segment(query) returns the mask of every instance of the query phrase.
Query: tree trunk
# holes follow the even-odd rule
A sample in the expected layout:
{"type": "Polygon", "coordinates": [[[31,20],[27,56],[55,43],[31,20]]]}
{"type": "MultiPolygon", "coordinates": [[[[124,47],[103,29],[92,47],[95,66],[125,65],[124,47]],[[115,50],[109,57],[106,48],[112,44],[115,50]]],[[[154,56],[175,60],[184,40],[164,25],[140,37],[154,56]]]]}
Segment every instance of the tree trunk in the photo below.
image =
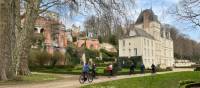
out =
{"type": "Polygon", "coordinates": [[[13,2],[12,4],[11,0],[0,0],[0,14],[1,12],[0,16],[1,20],[0,18],[0,80],[7,80],[9,77],[10,79],[14,77],[13,74],[13,67],[12,65],[13,63],[11,47],[12,49],[12,32],[14,27],[14,23],[13,22],[14,18],[13,18],[14,16],[12,10],[13,12],[12,6],[13,2]]]}
{"type": "Polygon", "coordinates": [[[21,47],[20,44],[19,39],[20,41],[20,37],[18,36],[20,36],[20,32],[22,28],[21,29],[21,24],[20,9],[20,0],[14,0],[15,6],[15,12],[14,10],[15,14],[15,31],[13,31],[15,36],[14,35],[15,40],[14,44],[13,48],[14,46],[13,50],[13,54],[12,52],[13,56],[12,54],[14,60],[14,64],[13,64],[16,77],[18,74],[18,72],[20,60],[19,54],[20,50],[19,52],[19,47],[21,47]]]}
{"type": "Polygon", "coordinates": [[[35,22],[38,16],[39,8],[39,7],[41,0],[28,0],[30,1],[26,3],[26,7],[25,20],[23,24],[23,28],[20,33],[19,39],[20,39],[19,41],[20,45],[19,49],[20,53],[19,54],[20,62],[19,71],[20,75],[29,75],[30,73],[30,71],[28,65],[28,58],[32,43],[32,38],[34,30],[35,22]]]}

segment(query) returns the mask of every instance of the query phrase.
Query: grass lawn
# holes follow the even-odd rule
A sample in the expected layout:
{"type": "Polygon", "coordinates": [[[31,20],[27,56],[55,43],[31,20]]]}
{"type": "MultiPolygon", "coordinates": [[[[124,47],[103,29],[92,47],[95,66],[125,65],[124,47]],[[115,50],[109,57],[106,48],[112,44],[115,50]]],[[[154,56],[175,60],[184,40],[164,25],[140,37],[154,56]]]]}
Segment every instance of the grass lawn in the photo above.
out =
{"type": "Polygon", "coordinates": [[[107,82],[96,84],[84,86],[81,88],[179,88],[179,82],[182,80],[192,80],[200,82],[200,72],[178,72],[176,73],[161,74],[154,76],[139,77],[133,78],[125,79],[113,81],[107,82]]]}
{"type": "Polygon", "coordinates": [[[56,80],[62,79],[63,78],[56,75],[50,74],[36,74],[34,73],[28,76],[22,76],[20,77],[15,80],[4,81],[0,81],[0,85],[7,85],[18,84],[31,83],[46,82],[56,80]]]}
{"type": "MultiPolygon", "coordinates": [[[[76,66],[74,67],[70,67],[72,68],[66,67],[58,67],[50,68],[46,67],[32,68],[33,73],[34,72],[38,72],[51,73],[66,74],[72,74],[79,75],[82,71],[82,66],[76,66]]],[[[97,73],[100,75],[104,75],[104,71],[105,67],[97,67],[97,73]]],[[[128,73],[129,71],[129,69],[128,68],[124,68],[118,73],[128,73]]]]}
{"type": "MultiPolygon", "coordinates": [[[[76,65],[78,66],[71,67],[67,66],[61,67],[37,67],[31,68],[32,73],[33,72],[37,72],[50,73],[65,74],[67,74],[80,75],[82,71],[82,66],[80,65],[76,65]]],[[[129,74],[129,69],[127,68],[122,68],[121,71],[118,71],[117,74],[114,75],[125,75],[129,74]]],[[[105,74],[104,71],[104,69],[107,67],[97,67],[97,75],[107,75],[109,74],[105,74]]],[[[135,73],[140,73],[140,70],[137,68],[135,71],[135,73]]],[[[152,71],[149,70],[144,71],[148,73],[152,71]]],[[[160,71],[162,71],[161,69],[160,71]]]]}

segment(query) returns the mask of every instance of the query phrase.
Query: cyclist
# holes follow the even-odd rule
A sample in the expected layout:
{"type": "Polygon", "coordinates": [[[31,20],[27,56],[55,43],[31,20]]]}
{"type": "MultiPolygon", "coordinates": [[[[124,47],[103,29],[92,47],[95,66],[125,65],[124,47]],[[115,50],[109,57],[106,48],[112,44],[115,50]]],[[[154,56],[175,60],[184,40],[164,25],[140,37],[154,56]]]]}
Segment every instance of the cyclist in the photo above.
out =
{"type": "Polygon", "coordinates": [[[90,68],[89,64],[87,63],[89,62],[86,62],[83,67],[83,71],[84,81],[88,80],[87,79],[86,76],[88,75],[90,68]]]}

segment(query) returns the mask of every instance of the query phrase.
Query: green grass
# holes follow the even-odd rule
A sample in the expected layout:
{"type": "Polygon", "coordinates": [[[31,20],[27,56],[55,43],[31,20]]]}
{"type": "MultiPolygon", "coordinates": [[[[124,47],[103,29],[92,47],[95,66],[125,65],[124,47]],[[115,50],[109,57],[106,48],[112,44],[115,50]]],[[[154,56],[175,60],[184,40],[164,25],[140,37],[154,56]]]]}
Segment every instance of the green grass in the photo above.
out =
{"type": "MultiPolygon", "coordinates": [[[[77,66],[73,67],[51,67],[53,68],[49,67],[36,67],[31,69],[31,71],[36,72],[51,73],[63,74],[67,74],[80,75],[82,71],[82,66],[77,66]]],[[[105,74],[104,73],[104,69],[107,67],[97,67],[97,75],[107,75],[105,74]]],[[[123,68],[122,70],[117,73],[117,75],[124,75],[129,73],[129,69],[127,68],[123,68]]],[[[137,73],[141,71],[137,70],[136,69],[137,73]]]]}
{"type": "Polygon", "coordinates": [[[55,80],[59,80],[63,78],[56,75],[50,74],[32,74],[28,76],[24,76],[18,77],[14,80],[2,81],[0,81],[0,85],[7,85],[18,84],[22,84],[33,83],[46,82],[55,80]]]}
{"type": "MultiPolygon", "coordinates": [[[[51,67],[53,68],[45,67],[41,67],[33,68],[32,71],[35,72],[40,72],[51,73],[66,74],[75,74],[79,75],[82,71],[82,66],[77,66],[73,67],[69,67],[71,68],[67,67],[51,67]]],[[[97,67],[97,73],[99,74],[103,74],[104,72],[105,67],[97,67]]],[[[124,68],[124,70],[123,68],[121,72],[128,72],[128,69],[124,68]]]]}
{"type": "Polygon", "coordinates": [[[107,82],[96,84],[84,86],[81,88],[179,88],[179,82],[182,80],[193,80],[199,82],[200,82],[200,72],[179,72],[175,73],[161,74],[160,75],[152,76],[140,77],[125,79],[113,81],[107,82]]]}
{"type": "MultiPolygon", "coordinates": [[[[67,74],[80,75],[82,71],[82,66],[80,65],[76,65],[78,66],[72,66],[74,67],[69,66],[57,67],[47,67],[49,66],[45,67],[32,67],[31,70],[33,72],[37,72],[50,73],[63,74],[67,74]]],[[[122,68],[122,70],[117,72],[117,73],[113,75],[128,75],[129,73],[129,68],[122,68]]],[[[109,74],[105,74],[104,71],[104,69],[107,67],[97,67],[97,75],[101,75],[105,76],[109,74]]],[[[140,72],[140,70],[138,68],[135,70],[135,74],[141,73],[140,72]]],[[[151,70],[145,70],[146,74],[147,73],[151,72],[151,70]]],[[[167,71],[165,70],[159,70],[159,72],[163,71],[167,71]]]]}

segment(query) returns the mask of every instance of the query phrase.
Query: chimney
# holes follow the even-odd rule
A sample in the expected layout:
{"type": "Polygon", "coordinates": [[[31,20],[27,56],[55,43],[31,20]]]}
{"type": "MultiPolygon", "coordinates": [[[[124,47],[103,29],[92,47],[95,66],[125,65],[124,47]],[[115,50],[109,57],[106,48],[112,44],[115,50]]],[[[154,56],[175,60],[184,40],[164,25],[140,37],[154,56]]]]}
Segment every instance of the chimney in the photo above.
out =
{"type": "Polygon", "coordinates": [[[143,26],[146,31],[149,27],[150,23],[149,17],[151,15],[147,12],[144,12],[143,15],[143,26]]]}

